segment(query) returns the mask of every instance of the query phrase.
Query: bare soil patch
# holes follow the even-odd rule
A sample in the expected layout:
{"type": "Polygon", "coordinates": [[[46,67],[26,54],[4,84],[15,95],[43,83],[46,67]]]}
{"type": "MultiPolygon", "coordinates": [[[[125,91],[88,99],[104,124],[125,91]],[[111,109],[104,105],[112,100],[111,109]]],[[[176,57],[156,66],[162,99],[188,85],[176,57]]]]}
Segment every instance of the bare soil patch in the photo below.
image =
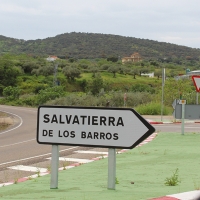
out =
{"type": "Polygon", "coordinates": [[[12,119],[10,119],[9,115],[7,113],[1,112],[0,113],[0,131],[7,129],[12,123],[12,119]]]}

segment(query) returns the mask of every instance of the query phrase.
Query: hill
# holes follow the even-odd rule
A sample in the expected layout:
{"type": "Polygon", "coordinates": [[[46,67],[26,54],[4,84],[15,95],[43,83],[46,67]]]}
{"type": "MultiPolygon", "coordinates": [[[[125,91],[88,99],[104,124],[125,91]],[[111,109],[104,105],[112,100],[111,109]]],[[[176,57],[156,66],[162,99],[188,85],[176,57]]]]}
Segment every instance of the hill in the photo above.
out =
{"type": "Polygon", "coordinates": [[[84,33],[79,33],[73,32],[71,33],[66,33],[58,35],[54,37],[49,37],[45,39],[29,40],[25,41],[25,40],[11,38],[0,35],[0,54],[6,53],[19,54],[23,53],[30,54],[35,56],[40,55],[40,56],[55,55],[61,58],[84,58],[88,59],[99,58],[104,58],[108,57],[113,56],[120,58],[125,56],[129,56],[133,53],[136,52],[140,53],[143,59],[166,59],[170,61],[173,60],[199,60],[200,49],[192,48],[163,42],[159,42],[151,40],[145,39],[140,39],[132,37],[127,37],[115,35],[106,34],[84,33]]]}

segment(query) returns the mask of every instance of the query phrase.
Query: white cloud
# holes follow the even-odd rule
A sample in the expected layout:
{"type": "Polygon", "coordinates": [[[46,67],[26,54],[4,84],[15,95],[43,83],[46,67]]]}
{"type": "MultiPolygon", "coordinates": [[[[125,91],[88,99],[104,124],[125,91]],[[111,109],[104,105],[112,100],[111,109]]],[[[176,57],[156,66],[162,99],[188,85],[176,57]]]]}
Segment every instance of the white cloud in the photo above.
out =
{"type": "Polygon", "coordinates": [[[83,32],[104,33],[150,39],[185,45],[186,44],[189,46],[200,47],[199,39],[200,27],[200,17],[199,13],[200,1],[198,0],[148,0],[83,0],[75,0],[71,1],[61,0],[33,0],[29,1],[25,0],[19,0],[15,1],[11,0],[0,0],[0,24],[0,35],[25,39],[33,39],[50,37],[67,32],[77,31],[78,32],[83,32]]]}

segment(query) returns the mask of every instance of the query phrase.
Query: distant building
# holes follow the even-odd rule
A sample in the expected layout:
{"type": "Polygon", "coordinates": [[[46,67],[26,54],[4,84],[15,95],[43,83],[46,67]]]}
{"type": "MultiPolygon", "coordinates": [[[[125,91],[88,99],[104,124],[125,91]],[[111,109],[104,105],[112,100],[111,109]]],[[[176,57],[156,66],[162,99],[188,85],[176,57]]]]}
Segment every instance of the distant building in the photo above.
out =
{"type": "Polygon", "coordinates": [[[56,56],[49,56],[49,57],[45,59],[48,61],[54,61],[58,59],[58,57],[56,56]]]}
{"type": "Polygon", "coordinates": [[[141,73],[141,76],[147,76],[151,78],[155,77],[154,76],[154,72],[150,73],[148,73],[144,74],[146,73],[141,73]]]}
{"type": "Polygon", "coordinates": [[[133,62],[131,63],[136,62],[142,61],[142,59],[139,53],[136,52],[129,57],[123,57],[122,60],[122,64],[129,62],[133,62]]]}

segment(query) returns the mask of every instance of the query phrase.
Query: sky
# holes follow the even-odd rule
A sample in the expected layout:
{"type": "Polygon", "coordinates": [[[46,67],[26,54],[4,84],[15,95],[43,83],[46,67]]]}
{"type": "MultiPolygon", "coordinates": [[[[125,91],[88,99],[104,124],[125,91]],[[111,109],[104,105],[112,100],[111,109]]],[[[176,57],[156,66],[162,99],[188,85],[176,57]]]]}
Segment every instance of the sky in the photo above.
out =
{"type": "Polygon", "coordinates": [[[60,34],[73,32],[96,33],[108,34],[147,39],[161,42],[165,42],[196,48],[200,48],[200,0],[55,0],[0,0],[0,35],[13,38],[28,40],[43,39],[49,37],[54,37],[60,34]]]}

